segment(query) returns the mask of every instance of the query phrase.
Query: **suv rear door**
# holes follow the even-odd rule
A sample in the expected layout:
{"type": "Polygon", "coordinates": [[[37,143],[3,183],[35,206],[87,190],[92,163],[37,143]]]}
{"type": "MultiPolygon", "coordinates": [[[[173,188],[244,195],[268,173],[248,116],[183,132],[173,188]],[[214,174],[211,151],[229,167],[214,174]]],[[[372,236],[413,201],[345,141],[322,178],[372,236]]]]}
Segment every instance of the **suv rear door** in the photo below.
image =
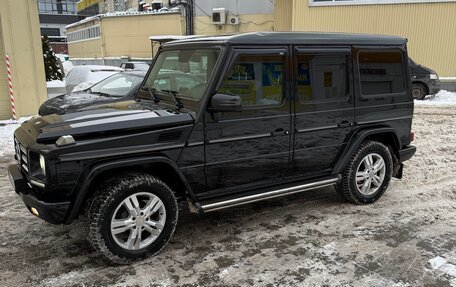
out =
{"type": "Polygon", "coordinates": [[[329,174],[340,152],[344,146],[347,136],[351,132],[354,119],[354,107],[352,86],[351,69],[351,47],[295,47],[293,67],[294,71],[294,134],[293,157],[293,173],[297,178],[329,174]]]}
{"type": "Polygon", "coordinates": [[[291,106],[288,96],[288,88],[287,84],[288,51],[287,47],[272,47],[251,49],[237,48],[233,49],[231,56],[217,93],[233,94],[241,97],[243,107],[241,112],[237,112],[206,114],[205,121],[206,164],[207,190],[212,194],[225,194],[236,191],[243,190],[260,185],[270,185],[287,176],[291,165],[290,149],[291,137],[290,133],[291,123],[291,106]]]}
{"type": "Polygon", "coordinates": [[[355,104],[356,108],[355,117],[356,125],[365,127],[372,126],[381,126],[393,128],[397,134],[401,142],[410,142],[410,132],[413,114],[413,98],[410,91],[411,83],[407,53],[404,47],[366,47],[358,46],[354,53],[354,66],[356,73],[355,80],[356,84],[355,87],[356,97],[355,104]]]}

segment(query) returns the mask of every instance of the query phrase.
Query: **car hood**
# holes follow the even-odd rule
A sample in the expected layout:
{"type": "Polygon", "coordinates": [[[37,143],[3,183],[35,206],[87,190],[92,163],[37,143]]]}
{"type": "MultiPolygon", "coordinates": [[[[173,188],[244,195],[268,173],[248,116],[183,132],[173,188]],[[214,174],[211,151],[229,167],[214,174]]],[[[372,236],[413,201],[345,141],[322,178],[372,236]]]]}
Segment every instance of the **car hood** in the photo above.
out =
{"type": "Polygon", "coordinates": [[[419,65],[421,64],[418,64],[414,65],[410,65],[410,70],[412,77],[418,77],[427,76],[431,74],[437,74],[435,71],[425,66],[419,65]]]}
{"type": "Polygon", "coordinates": [[[194,123],[194,115],[190,112],[179,112],[167,110],[156,105],[147,105],[130,101],[126,101],[101,106],[84,111],[61,115],[54,114],[41,117],[35,117],[23,123],[21,127],[28,133],[34,137],[38,143],[45,143],[52,140],[53,141],[64,135],[71,135],[75,138],[79,138],[89,136],[96,133],[109,134],[134,130],[146,130],[159,129],[194,123]]]}
{"type": "Polygon", "coordinates": [[[74,111],[87,106],[95,104],[111,102],[118,101],[120,97],[111,97],[88,93],[84,92],[78,93],[72,93],[61,95],[46,101],[41,105],[39,110],[39,114],[43,116],[53,114],[64,114],[69,112],[74,111]]]}

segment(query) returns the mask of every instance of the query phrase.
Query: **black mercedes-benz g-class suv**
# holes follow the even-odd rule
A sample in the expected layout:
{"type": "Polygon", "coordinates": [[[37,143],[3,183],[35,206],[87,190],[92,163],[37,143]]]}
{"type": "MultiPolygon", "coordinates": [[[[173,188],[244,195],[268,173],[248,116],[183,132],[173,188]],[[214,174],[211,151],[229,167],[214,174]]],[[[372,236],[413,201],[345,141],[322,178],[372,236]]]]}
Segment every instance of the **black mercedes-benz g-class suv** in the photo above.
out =
{"type": "Polygon", "coordinates": [[[88,216],[88,238],[95,249],[114,262],[123,263],[157,253],[172,236],[178,220],[178,201],[187,201],[191,211],[202,213],[332,185],[342,198],[356,204],[372,204],[384,194],[392,177],[402,177],[403,163],[415,154],[411,129],[413,106],[406,40],[400,37],[323,33],[278,33],[270,32],[193,38],[164,44],[150,68],[134,101],[120,102],[89,108],[72,114],[37,117],[25,122],[14,133],[17,163],[9,167],[11,182],[31,213],[51,223],[69,223],[86,211],[88,216]],[[190,81],[188,77],[178,77],[183,73],[192,75],[202,81],[190,81]]]}

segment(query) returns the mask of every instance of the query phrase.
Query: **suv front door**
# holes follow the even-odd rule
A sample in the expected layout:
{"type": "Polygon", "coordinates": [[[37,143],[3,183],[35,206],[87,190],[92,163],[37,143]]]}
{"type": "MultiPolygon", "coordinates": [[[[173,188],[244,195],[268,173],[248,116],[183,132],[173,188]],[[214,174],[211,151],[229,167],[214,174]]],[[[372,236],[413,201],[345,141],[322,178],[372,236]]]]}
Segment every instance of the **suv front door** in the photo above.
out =
{"type": "Polygon", "coordinates": [[[253,188],[258,188],[261,184],[267,186],[289,175],[291,164],[290,148],[291,138],[290,132],[291,124],[291,105],[288,97],[286,81],[288,77],[287,69],[288,65],[287,48],[278,47],[265,49],[233,49],[231,56],[231,62],[216,93],[233,94],[241,97],[242,105],[242,112],[205,113],[206,172],[208,197],[253,188]]]}

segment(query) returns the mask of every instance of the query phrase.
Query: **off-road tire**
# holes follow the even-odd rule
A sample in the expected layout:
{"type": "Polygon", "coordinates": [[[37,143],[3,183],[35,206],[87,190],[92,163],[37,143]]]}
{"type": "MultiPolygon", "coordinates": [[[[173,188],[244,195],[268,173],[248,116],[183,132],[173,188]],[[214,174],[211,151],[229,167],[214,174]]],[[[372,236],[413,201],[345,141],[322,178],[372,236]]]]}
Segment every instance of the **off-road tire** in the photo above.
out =
{"type": "Polygon", "coordinates": [[[100,185],[90,205],[88,223],[88,240],[94,248],[109,261],[116,264],[127,264],[156,254],[163,248],[173,235],[177,224],[178,214],[178,208],[175,196],[171,189],[163,182],[159,179],[147,174],[135,173],[129,173],[114,178],[107,181],[100,185]],[[138,192],[144,192],[151,193],[160,198],[163,203],[166,210],[166,220],[162,232],[152,244],[142,249],[136,250],[128,250],[121,247],[115,242],[111,234],[111,218],[117,206],[127,197],[138,192]]]}
{"type": "Polygon", "coordinates": [[[412,94],[414,98],[414,99],[419,100],[424,100],[426,96],[426,87],[422,84],[413,84],[412,87],[412,94]]]}
{"type": "Polygon", "coordinates": [[[387,146],[377,141],[364,141],[351,157],[342,173],[342,177],[336,186],[337,193],[345,200],[355,204],[369,204],[376,201],[384,194],[387,189],[393,173],[393,161],[391,153],[387,146]],[[378,190],[374,193],[368,196],[365,195],[358,191],[356,184],[356,175],[357,169],[363,159],[369,154],[373,154],[374,153],[380,155],[383,159],[385,163],[386,171],[384,179],[378,190]]]}

